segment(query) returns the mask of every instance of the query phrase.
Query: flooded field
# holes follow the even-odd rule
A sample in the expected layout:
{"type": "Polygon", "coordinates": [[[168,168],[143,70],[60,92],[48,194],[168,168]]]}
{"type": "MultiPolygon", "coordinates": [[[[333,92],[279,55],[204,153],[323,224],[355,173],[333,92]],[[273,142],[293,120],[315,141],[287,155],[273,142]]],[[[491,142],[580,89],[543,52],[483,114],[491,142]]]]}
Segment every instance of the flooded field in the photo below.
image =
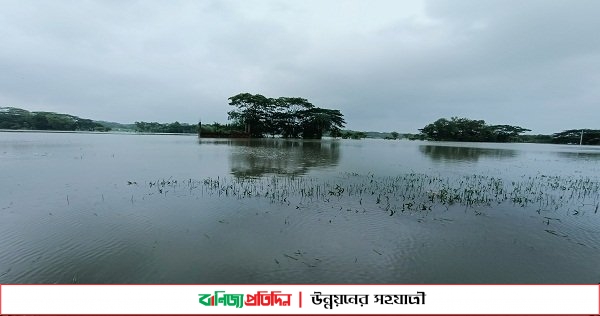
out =
{"type": "Polygon", "coordinates": [[[251,140],[198,139],[194,136],[1,132],[0,145],[0,283],[600,283],[600,147],[529,144],[442,143],[376,140],[335,140],[309,141],[273,139],[251,140]]]}

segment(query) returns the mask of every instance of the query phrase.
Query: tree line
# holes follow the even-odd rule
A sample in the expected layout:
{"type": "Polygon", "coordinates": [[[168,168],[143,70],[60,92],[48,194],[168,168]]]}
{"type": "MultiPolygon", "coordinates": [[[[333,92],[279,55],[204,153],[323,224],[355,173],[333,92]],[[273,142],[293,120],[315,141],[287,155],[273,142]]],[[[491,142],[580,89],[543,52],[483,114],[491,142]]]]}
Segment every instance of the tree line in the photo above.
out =
{"type": "Polygon", "coordinates": [[[341,137],[345,121],[342,114],[339,110],[316,107],[306,99],[298,97],[288,97],[270,98],[259,94],[241,93],[229,98],[229,105],[237,108],[228,112],[228,119],[233,121],[235,126],[243,126],[245,133],[252,137],[279,136],[286,138],[321,139],[324,134],[328,132],[332,137],[341,137]]]}
{"type": "Polygon", "coordinates": [[[590,129],[572,129],[561,132],[552,134],[552,142],[562,144],[579,144],[580,142],[584,145],[600,145],[600,130],[590,129]]]}
{"type": "MultiPolygon", "coordinates": [[[[368,133],[341,129],[346,124],[339,110],[320,108],[315,106],[303,98],[295,97],[268,98],[259,94],[242,93],[229,98],[229,104],[237,108],[228,112],[230,123],[226,124],[215,123],[201,125],[201,133],[223,137],[261,137],[278,135],[285,138],[319,139],[325,136],[358,139],[368,137],[378,137],[368,133]]],[[[523,135],[530,129],[511,125],[489,125],[483,120],[453,117],[449,119],[441,118],[419,130],[420,134],[383,133],[388,140],[401,138],[442,141],[489,142],[521,142],[571,144],[600,145],[600,129],[571,129],[549,135],[523,135]]],[[[0,107],[0,129],[80,131],[110,131],[111,127],[99,122],[71,115],[51,112],[33,112],[13,107],[0,107]]],[[[135,131],[149,133],[198,133],[198,125],[178,122],[168,123],[147,122],[141,121],[134,124],[135,131]]],[[[131,125],[117,124],[128,129],[131,125]]]]}
{"type": "Polygon", "coordinates": [[[110,131],[110,128],[92,120],[88,119],[84,119],[76,116],[51,112],[31,112],[23,109],[12,107],[0,107],[0,129],[31,130],[46,130],[69,131],[99,131],[103,132],[110,131]]]}
{"type": "Polygon", "coordinates": [[[188,133],[195,134],[198,130],[198,126],[195,124],[180,123],[176,121],[172,123],[166,123],[162,124],[157,122],[147,122],[142,121],[138,122],[135,122],[135,131],[145,133],[188,133]]]}
{"type": "Polygon", "coordinates": [[[487,125],[484,120],[476,120],[465,118],[452,117],[451,119],[441,118],[419,130],[421,134],[413,135],[413,139],[440,141],[484,142],[528,142],[545,143],[568,144],[579,144],[580,142],[585,145],[600,145],[600,130],[586,129],[575,129],[567,130],[549,135],[521,135],[531,130],[523,127],[510,125],[487,125]]]}
{"type": "Polygon", "coordinates": [[[441,118],[419,130],[425,139],[439,141],[453,141],[476,142],[513,142],[518,141],[520,134],[531,130],[519,126],[503,125],[487,125],[484,120],[475,120],[464,118],[452,117],[450,120],[441,118]]]}

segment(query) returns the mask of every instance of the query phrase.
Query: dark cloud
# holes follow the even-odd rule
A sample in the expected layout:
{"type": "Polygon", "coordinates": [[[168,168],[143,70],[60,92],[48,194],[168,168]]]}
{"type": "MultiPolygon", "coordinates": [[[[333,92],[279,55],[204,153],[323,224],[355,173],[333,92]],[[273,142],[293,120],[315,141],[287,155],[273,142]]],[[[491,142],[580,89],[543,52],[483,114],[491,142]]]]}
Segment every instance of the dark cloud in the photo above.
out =
{"type": "Polygon", "coordinates": [[[341,108],[352,129],[411,132],[440,117],[463,116],[499,123],[517,124],[544,133],[579,127],[597,128],[600,75],[600,38],[595,34],[599,28],[600,1],[429,1],[405,3],[398,1],[172,1],[41,1],[4,1],[0,15],[0,105],[66,112],[86,117],[124,122],[139,120],[174,121],[225,121],[228,97],[240,92],[260,93],[271,96],[303,96],[321,106],[341,108]]]}

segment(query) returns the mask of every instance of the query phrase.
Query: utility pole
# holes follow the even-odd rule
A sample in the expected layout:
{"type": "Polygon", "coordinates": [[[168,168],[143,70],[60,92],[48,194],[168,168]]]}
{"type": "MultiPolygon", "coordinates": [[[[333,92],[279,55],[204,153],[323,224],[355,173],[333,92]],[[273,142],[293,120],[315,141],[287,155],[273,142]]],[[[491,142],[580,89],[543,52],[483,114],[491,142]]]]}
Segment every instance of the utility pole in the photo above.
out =
{"type": "Polygon", "coordinates": [[[581,131],[580,142],[580,147],[582,144],[583,138],[584,130],[581,131]]]}

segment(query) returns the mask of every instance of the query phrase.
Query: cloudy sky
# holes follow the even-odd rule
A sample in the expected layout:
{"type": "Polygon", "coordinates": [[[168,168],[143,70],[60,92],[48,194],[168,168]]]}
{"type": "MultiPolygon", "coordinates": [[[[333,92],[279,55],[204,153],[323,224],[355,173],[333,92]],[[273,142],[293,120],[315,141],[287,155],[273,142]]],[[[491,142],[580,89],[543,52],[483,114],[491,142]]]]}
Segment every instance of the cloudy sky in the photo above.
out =
{"type": "Polygon", "coordinates": [[[550,133],[571,128],[600,128],[600,0],[494,0],[400,1],[396,0],[210,1],[58,0],[54,1],[0,0],[0,105],[73,114],[88,118],[126,123],[137,121],[225,122],[229,108],[227,98],[241,92],[259,93],[270,97],[297,96],[306,98],[317,106],[340,109],[346,118],[348,128],[359,130],[412,132],[441,117],[458,116],[485,120],[489,123],[518,125],[532,129],[534,133],[550,133]]]}

